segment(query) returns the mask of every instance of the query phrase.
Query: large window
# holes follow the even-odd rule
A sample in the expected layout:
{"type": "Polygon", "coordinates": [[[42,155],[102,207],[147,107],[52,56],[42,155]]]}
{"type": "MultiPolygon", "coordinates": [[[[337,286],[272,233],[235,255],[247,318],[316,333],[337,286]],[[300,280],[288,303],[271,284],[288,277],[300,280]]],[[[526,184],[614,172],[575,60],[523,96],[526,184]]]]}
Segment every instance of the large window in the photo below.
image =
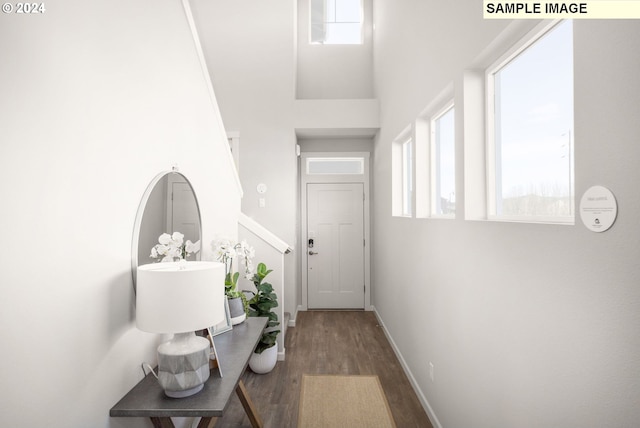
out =
{"type": "Polygon", "coordinates": [[[573,53],[572,22],[565,21],[542,29],[536,35],[525,41],[487,70],[488,108],[487,114],[488,140],[488,201],[489,217],[503,220],[553,222],[573,222],[574,214],[573,97],[573,53]]]}
{"type": "Polygon", "coordinates": [[[362,0],[310,0],[310,42],[316,44],[362,44],[362,0]]]}
{"type": "Polygon", "coordinates": [[[455,214],[455,143],[454,110],[453,103],[450,103],[438,114],[432,119],[430,124],[431,134],[431,166],[432,176],[431,180],[432,188],[432,193],[431,214],[434,216],[440,216],[453,217],[455,214]]]}

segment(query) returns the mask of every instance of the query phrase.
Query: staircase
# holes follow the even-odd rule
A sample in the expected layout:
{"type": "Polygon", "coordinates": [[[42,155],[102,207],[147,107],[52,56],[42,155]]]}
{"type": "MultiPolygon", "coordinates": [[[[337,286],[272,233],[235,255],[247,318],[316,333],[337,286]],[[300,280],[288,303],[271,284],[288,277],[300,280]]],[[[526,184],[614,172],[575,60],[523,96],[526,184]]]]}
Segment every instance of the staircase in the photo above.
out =
{"type": "MultiPolygon", "coordinates": [[[[278,298],[278,306],[275,310],[279,318],[281,332],[278,338],[278,360],[284,360],[285,356],[284,344],[285,340],[287,327],[291,316],[290,313],[284,311],[285,304],[284,299],[285,294],[284,290],[285,278],[285,255],[292,251],[292,247],[263,226],[245,214],[241,213],[238,219],[238,236],[240,240],[246,240],[249,244],[255,248],[256,256],[254,260],[256,264],[261,262],[274,271],[267,278],[268,282],[271,283],[278,298]]],[[[243,285],[241,289],[247,288],[243,285]]]]}

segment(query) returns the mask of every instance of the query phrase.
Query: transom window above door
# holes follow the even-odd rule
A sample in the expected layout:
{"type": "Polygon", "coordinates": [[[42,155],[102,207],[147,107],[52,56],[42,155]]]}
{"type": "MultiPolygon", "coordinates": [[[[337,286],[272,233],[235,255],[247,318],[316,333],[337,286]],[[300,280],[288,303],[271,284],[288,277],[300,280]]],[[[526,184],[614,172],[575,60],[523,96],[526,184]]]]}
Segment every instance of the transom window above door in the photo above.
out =
{"type": "Polygon", "coordinates": [[[306,159],[306,175],[332,175],[336,174],[359,175],[364,174],[364,157],[310,157],[306,159]]]}

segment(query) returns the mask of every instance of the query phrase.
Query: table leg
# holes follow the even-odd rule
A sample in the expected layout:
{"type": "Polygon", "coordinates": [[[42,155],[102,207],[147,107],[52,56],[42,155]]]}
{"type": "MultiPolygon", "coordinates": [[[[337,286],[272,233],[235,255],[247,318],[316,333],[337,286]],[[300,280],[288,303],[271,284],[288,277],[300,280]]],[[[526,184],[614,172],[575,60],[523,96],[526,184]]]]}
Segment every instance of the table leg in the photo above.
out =
{"type": "Polygon", "coordinates": [[[240,380],[236,389],[236,392],[241,402],[250,421],[253,428],[263,428],[263,423],[260,417],[257,412],[255,407],[248,394],[244,384],[242,380],[240,380]]]}
{"type": "Polygon", "coordinates": [[[175,427],[170,417],[150,417],[152,423],[154,427],[155,428],[175,428],[175,427]]]}
{"type": "Polygon", "coordinates": [[[212,428],[215,426],[217,419],[216,417],[202,417],[197,427],[198,428],[212,428]]]}

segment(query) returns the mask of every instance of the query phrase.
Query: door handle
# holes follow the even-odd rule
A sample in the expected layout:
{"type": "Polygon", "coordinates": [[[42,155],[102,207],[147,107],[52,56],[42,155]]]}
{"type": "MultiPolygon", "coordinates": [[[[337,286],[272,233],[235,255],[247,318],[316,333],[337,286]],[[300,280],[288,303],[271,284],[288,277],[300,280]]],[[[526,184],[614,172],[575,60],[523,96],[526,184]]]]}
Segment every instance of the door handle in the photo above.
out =
{"type": "Polygon", "coordinates": [[[308,254],[311,255],[315,255],[319,253],[313,251],[309,251],[308,254]]]}

